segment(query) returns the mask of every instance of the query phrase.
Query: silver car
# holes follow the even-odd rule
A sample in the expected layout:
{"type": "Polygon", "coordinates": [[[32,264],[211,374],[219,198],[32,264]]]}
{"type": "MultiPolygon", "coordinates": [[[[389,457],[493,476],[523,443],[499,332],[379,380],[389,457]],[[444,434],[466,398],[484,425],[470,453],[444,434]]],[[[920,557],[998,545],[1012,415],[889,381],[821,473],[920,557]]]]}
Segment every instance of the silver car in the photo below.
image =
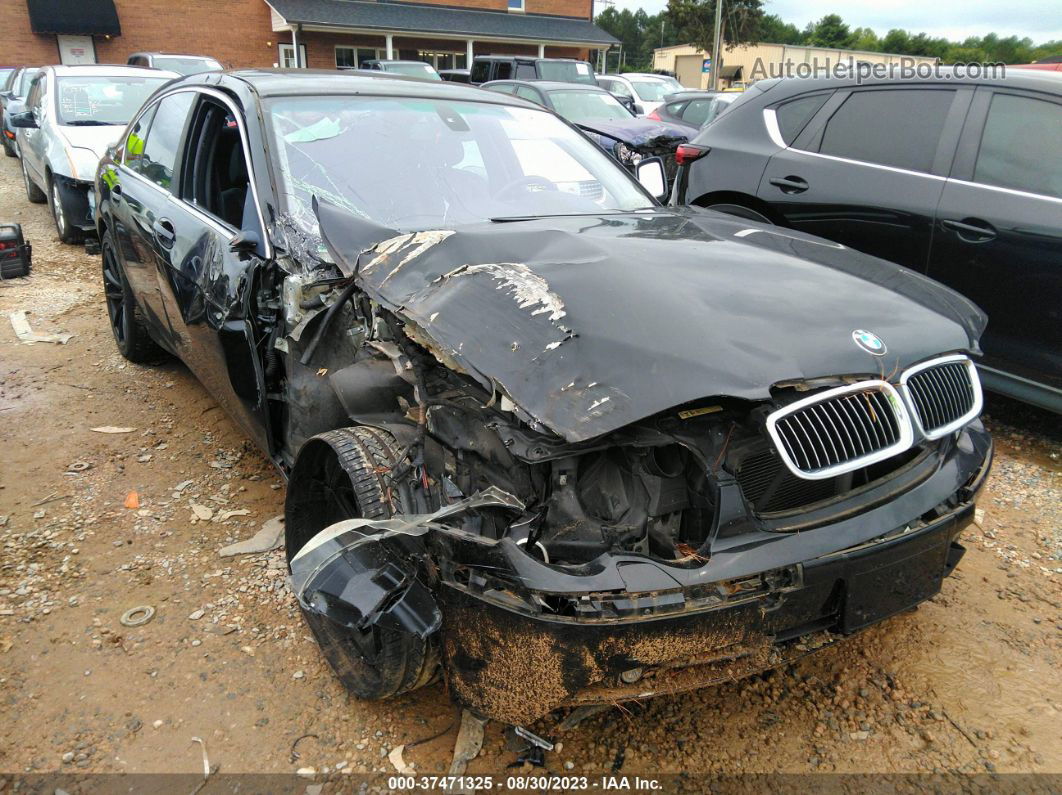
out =
{"type": "Polygon", "coordinates": [[[94,229],[92,188],[96,167],[107,147],[119,139],[125,126],[149,96],[178,74],[169,71],[117,66],[44,66],[33,81],[23,104],[9,109],[11,127],[16,129],[17,143],[28,199],[38,204],[48,200],[60,240],[66,243],[78,243],[83,239],[85,231],[94,229]]]}

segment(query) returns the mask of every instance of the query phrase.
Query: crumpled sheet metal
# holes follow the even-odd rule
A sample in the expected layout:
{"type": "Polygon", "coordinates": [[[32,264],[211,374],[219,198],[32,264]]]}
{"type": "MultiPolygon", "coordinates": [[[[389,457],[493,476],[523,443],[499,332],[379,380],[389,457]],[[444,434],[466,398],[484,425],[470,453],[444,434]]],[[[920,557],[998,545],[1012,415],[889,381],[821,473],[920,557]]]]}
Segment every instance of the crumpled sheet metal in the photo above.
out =
{"type": "Polygon", "coordinates": [[[977,308],[949,289],[889,263],[798,233],[772,234],[769,227],[693,208],[662,208],[648,212],[545,218],[471,225],[450,234],[387,236],[372,241],[364,223],[335,207],[319,205],[321,233],[347,273],[358,263],[380,263],[358,272],[359,287],[430,341],[429,348],[443,363],[453,362],[487,389],[503,391],[527,416],[571,443],[589,440],[670,408],[717,395],[768,401],[775,383],[837,375],[888,377],[909,365],[945,351],[975,350],[985,320],[977,308]],[[851,342],[853,329],[870,329],[888,343],[888,356],[874,358],[851,342]]]}
{"type": "Polygon", "coordinates": [[[443,617],[429,590],[417,577],[417,566],[394,540],[419,538],[432,531],[445,528],[442,522],[477,509],[491,507],[522,511],[524,505],[514,496],[494,487],[489,488],[430,514],[415,514],[387,520],[353,519],[334,524],[324,529],[307,542],[290,561],[289,585],[303,608],[320,614],[349,629],[365,630],[373,626],[413,633],[423,638],[438,630],[443,617]]]}

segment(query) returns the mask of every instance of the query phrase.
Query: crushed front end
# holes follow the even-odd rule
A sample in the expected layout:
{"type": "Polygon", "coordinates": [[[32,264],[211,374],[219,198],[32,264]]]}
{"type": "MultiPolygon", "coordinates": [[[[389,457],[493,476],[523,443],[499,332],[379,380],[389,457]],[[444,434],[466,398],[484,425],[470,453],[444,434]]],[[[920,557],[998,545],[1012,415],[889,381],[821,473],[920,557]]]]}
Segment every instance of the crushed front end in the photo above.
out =
{"type": "MultiPolygon", "coordinates": [[[[991,465],[992,441],[978,419],[983,399],[974,364],[965,351],[975,351],[980,314],[955,315],[952,295],[907,277],[896,289],[831,269],[839,287],[878,292],[880,312],[869,320],[889,339],[890,365],[885,367],[881,338],[853,327],[862,309],[841,289],[821,292],[843,333],[799,336],[808,319],[799,308],[773,303],[772,328],[756,335],[735,331],[731,321],[762,300],[762,288],[726,269],[669,260],[677,274],[648,283],[635,268],[614,268],[618,256],[639,257],[665,245],[681,219],[637,219],[637,237],[626,221],[599,225],[615,237],[584,242],[555,226],[460,232],[435,231],[397,236],[365,250],[338,238],[355,224],[333,224],[321,208],[326,244],[345,274],[357,273],[349,310],[338,286],[322,283],[322,300],[291,299],[291,306],[338,306],[335,322],[357,333],[314,336],[336,341],[313,355],[313,337],[291,333],[284,340],[289,363],[307,361],[307,377],[290,384],[331,384],[334,409],[356,425],[303,440],[313,428],[291,425],[290,449],[302,445],[289,482],[287,531],[293,583],[307,617],[356,633],[367,661],[394,632],[410,640],[405,653],[419,665],[437,655],[453,698],[484,716],[523,725],[561,706],[622,700],[701,687],[784,663],[929,599],[963,554],[958,541],[991,465]],[[692,278],[725,280],[735,314],[682,307],[686,325],[662,321],[666,307],[690,302],[692,278]],[[371,465],[351,468],[374,514],[322,510],[343,480],[344,449],[371,465]],[[538,262],[518,263],[507,252],[538,247],[538,262]],[[355,264],[340,252],[364,251],[355,264]]],[[[792,260],[783,260],[777,278],[788,279],[792,260]]],[[[308,385],[290,397],[307,405],[308,385]]],[[[418,673],[387,692],[406,690],[418,673]]]]}

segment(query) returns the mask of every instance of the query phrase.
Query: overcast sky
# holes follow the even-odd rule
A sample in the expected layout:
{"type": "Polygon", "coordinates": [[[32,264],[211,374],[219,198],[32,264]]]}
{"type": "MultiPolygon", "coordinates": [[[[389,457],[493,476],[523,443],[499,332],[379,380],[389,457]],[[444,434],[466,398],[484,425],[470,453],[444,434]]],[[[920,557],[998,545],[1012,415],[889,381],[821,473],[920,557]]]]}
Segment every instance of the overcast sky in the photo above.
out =
{"type": "MultiPolygon", "coordinates": [[[[1003,37],[1014,35],[1031,38],[1036,43],[1052,40],[1062,40],[1062,0],[945,0],[914,2],[908,0],[765,0],[765,12],[777,15],[802,29],[808,23],[830,13],[837,13],[852,27],[870,27],[881,36],[894,27],[959,41],[973,35],[980,36],[994,32],[1003,37]]],[[[650,14],[666,8],[667,0],[615,0],[616,10],[644,8],[650,14]]],[[[607,7],[598,0],[596,7],[598,14],[607,7]]]]}

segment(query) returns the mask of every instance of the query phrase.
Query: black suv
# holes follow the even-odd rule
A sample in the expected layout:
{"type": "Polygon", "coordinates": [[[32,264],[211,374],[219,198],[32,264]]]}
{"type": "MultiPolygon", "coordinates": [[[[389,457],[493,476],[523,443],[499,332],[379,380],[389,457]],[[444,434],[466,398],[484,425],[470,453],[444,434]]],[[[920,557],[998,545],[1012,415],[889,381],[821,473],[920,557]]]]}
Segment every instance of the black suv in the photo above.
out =
{"type": "Polygon", "coordinates": [[[1004,77],[965,80],[947,71],[932,79],[822,78],[759,81],[690,143],[700,148],[685,150],[672,201],[704,206],[818,235],[920,271],[964,293],[987,311],[990,321],[984,339],[983,380],[991,389],[1062,413],[1062,134],[1062,75],[1014,69],[1004,77]]]}
{"type": "Polygon", "coordinates": [[[596,76],[589,62],[572,59],[558,58],[538,58],[527,56],[490,56],[474,56],[469,82],[476,85],[495,80],[544,80],[573,83],[583,83],[596,86],[596,76]]]}

